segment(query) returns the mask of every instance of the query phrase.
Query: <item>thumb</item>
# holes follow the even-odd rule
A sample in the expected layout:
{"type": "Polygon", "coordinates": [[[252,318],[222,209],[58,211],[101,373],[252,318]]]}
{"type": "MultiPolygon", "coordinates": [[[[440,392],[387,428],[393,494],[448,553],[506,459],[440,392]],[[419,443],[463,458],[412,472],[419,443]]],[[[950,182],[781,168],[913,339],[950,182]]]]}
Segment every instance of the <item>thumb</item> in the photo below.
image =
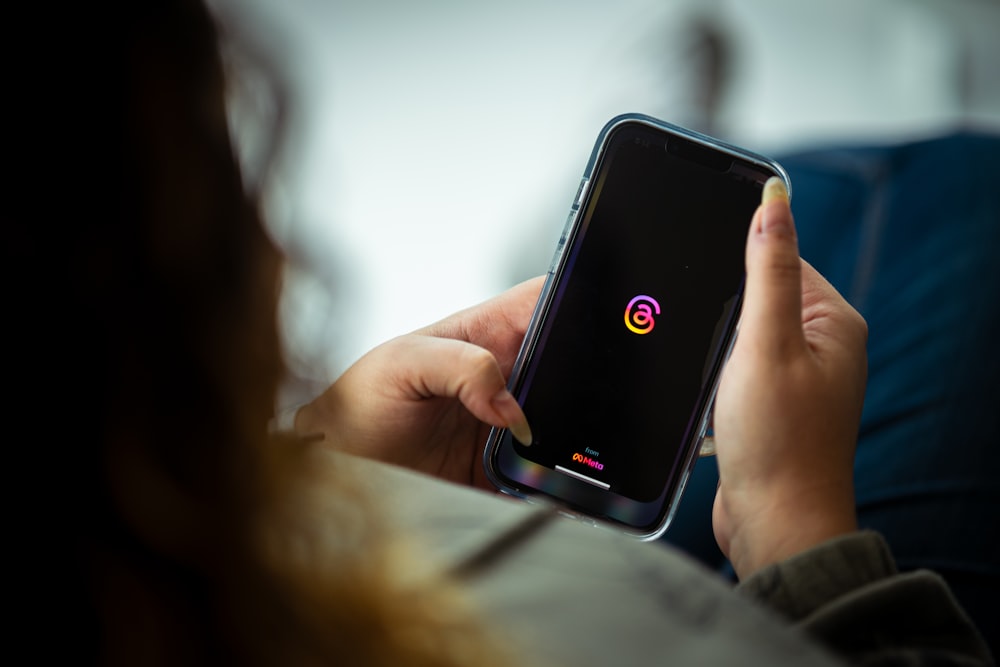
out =
{"type": "Polygon", "coordinates": [[[747,283],[742,317],[740,338],[770,358],[783,356],[805,344],[802,328],[802,270],[793,218],[790,210],[788,192],[781,178],[773,177],[766,182],[762,192],[762,200],[753,218],[748,236],[746,255],[747,283]]]}

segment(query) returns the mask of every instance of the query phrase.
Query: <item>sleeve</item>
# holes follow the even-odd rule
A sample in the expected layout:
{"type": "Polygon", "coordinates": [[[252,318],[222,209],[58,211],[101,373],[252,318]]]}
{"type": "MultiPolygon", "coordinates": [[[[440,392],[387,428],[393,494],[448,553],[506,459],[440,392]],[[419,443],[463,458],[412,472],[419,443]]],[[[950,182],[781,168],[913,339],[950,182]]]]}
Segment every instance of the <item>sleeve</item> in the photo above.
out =
{"type": "Polygon", "coordinates": [[[787,560],[760,570],[737,586],[740,591],[793,622],[829,649],[855,665],[995,665],[985,643],[940,576],[925,570],[899,574],[887,544],[878,533],[863,531],[834,539],[787,560]]]}

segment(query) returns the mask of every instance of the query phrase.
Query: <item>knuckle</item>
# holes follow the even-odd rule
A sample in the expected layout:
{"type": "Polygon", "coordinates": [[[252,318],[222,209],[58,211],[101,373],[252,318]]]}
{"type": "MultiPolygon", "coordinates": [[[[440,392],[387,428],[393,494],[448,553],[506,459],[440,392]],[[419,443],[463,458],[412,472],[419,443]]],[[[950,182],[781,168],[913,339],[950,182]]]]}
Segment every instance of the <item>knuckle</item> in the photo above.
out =
{"type": "Polygon", "coordinates": [[[465,348],[463,366],[466,370],[466,374],[469,378],[490,379],[494,375],[499,375],[498,366],[495,358],[488,350],[474,345],[470,345],[465,348]]]}
{"type": "Polygon", "coordinates": [[[855,309],[852,307],[850,308],[849,325],[853,333],[857,338],[861,345],[865,345],[867,342],[869,331],[867,322],[863,316],[855,309]]]}
{"type": "Polygon", "coordinates": [[[857,326],[859,333],[864,341],[867,341],[869,333],[869,330],[867,322],[863,316],[855,310],[855,313],[857,322],[857,326]]]}
{"type": "Polygon", "coordinates": [[[780,283],[793,285],[798,289],[800,286],[801,266],[798,256],[790,253],[774,253],[768,258],[767,267],[767,271],[771,279],[780,283]]]}

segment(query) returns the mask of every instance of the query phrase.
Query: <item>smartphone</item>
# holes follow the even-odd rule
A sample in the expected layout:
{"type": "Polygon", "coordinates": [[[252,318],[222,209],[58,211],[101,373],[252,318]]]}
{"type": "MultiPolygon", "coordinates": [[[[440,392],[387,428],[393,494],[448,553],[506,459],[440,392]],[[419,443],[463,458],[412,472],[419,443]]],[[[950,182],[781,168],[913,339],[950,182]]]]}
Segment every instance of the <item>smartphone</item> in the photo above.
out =
{"type": "Polygon", "coordinates": [[[613,118],[602,130],[587,165],[508,385],[526,414],[534,438],[529,447],[516,441],[506,429],[492,430],[483,456],[487,475],[501,491],[526,498],[542,497],[559,504],[566,513],[587,521],[610,524],[636,537],[653,540],[666,530],[696,459],[706,430],[721,369],[736,336],[745,280],[744,252],[749,225],[767,178],[779,176],[791,191],[787,174],[776,161],[644,115],[629,114],[613,118]]]}

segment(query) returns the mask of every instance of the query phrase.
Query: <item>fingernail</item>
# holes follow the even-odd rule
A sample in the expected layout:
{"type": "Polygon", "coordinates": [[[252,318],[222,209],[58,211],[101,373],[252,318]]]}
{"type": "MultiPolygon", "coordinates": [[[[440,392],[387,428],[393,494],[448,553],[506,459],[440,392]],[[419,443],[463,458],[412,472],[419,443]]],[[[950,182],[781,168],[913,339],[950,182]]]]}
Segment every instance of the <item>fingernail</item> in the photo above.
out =
{"type": "Polygon", "coordinates": [[[511,423],[508,427],[513,437],[525,447],[530,447],[533,442],[533,437],[526,420],[523,420],[518,423],[511,423]]]}
{"type": "Polygon", "coordinates": [[[788,193],[784,182],[780,177],[772,176],[765,183],[762,192],[761,204],[766,205],[773,201],[780,200],[788,202],[788,193]]]}
{"type": "Polygon", "coordinates": [[[766,182],[762,191],[760,217],[760,233],[783,233],[794,234],[794,226],[788,205],[789,199],[787,189],[783,180],[778,177],[771,177],[766,182]],[[785,206],[770,206],[776,202],[782,202],[785,206]]]}
{"type": "Polygon", "coordinates": [[[516,400],[508,390],[503,389],[490,402],[504,420],[508,429],[516,440],[525,446],[531,446],[533,437],[526,418],[516,400]]]}

